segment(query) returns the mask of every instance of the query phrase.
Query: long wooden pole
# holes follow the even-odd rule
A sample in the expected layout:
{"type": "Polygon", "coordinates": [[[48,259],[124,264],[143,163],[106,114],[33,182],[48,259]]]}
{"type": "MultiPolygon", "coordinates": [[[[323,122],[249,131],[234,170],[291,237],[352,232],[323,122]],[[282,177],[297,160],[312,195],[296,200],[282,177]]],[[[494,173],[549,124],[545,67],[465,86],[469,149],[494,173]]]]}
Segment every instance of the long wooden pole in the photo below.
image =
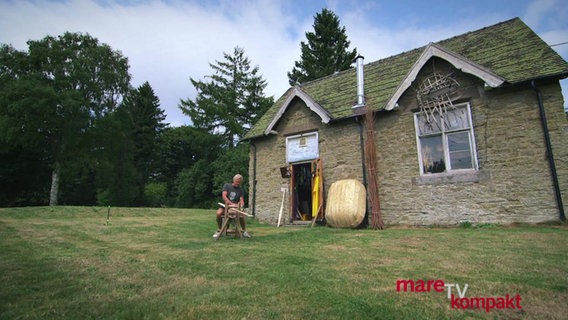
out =
{"type": "Polygon", "coordinates": [[[283,212],[284,201],[286,192],[286,190],[287,189],[283,188],[281,190],[283,194],[281,203],[281,207],[280,207],[278,219],[277,226],[278,227],[280,226],[283,212]]]}

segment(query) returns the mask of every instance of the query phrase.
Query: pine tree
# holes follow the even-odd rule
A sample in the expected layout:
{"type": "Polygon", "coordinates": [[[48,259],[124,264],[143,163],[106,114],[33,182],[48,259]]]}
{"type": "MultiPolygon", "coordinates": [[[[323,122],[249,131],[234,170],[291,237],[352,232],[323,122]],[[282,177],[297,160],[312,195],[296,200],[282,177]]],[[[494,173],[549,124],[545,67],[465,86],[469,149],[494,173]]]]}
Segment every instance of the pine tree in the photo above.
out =
{"type": "Polygon", "coordinates": [[[301,60],[295,62],[295,66],[288,75],[290,85],[295,85],[300,84],[326,76],[341,71],[349,69],[353,61],[357,55],[357,50],[348,51],[350,43],[347,38],[345,27],[340,27],[340,21],[337,15],[328,9],[322,9],[321,13],[315,14],[313,27],[315,32],[306,32],[307,44],[303,41],[301,43],[301,60]]]}
{"type": "Polygon", "coordinates": [[[163,122],[166,117],[160,106],[159,98],[155,94],[149,83],[146,82],[138,88],[132,91],[130,95],[126,98],[121,108],[127,121],[124,125],[128,131],[133,147],[133,160],[137,173],[137,181],[136,185],[137,195],[134,205],[143,205],[144,201],[143,196],[144,188],[146,184],[157,169],[157,162],[159,155],[157,150],[158,140],[160,136],[167,124],[163,122]]]}
{"type": "Polygon", "coordinates": [[[216,61],[216,64],[209,64],[215,73],[209,77],[210,82],[198,81],[190,78],[191,83],[197,90],[197,96],[195,100],[181,100],[180,107],[184,114],[189,115],[194,127],[207,129],[210,133],[222,135],[228,147],[234,146],[258,119],[273,103],[273,97],[265,97],[263,91],[268,83],[259,74],[259,66],[251,68],[251,64],[243,49],[235,47],[233,54],[223,53],[225,61],[216,61]]]}

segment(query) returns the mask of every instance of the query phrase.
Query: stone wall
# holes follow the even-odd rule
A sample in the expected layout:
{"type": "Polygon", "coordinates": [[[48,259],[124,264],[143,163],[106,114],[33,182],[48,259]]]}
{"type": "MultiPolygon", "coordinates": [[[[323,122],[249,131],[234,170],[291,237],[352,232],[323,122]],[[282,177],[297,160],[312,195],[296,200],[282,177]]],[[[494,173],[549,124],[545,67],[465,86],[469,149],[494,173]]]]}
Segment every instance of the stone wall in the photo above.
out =
{"type": "MultiPolygon", "coordinates": [[[[257,206],[253,209],[257,218],[261,221],[276,224],[282,199],[282,188],[289,190],[289,178],[281,178],[280,168],[288,166],[286,162],[286,137],[300,133],[318,131],[319,139],[319,151],[323,166],[324,200],[332,182],[350,178],[362,180],[361,157],[358,123],[353,119],[329,124],[323,124],[318,116],[313,112],[299,99],[294,99],[280,120],[274,128],[276,132],[266,137],[254,140],[251,149],[249,165],[250,169],[249,176],[253,178],[254,154],[256,148],[257,169],[256,176],[256,195],[255,204],[250,203],[251,207],[257,206]]],[[[291,216],[288,191],[284,206],[283,222],[288,222],[291,216]]]]}
{"type": "MultiPolygon", "coordinates": [[[[506,224],[517,222],[533,223],[559,220],[535,91],[529,86],[513,86],[503,89],[486,89],[478,79],[456,71],[455,76],[460,85],[457,101],[470,103],[473,121],[479,171],[460,175],[437,175],[432,178],[420,176],[413,115],[417,107],[415,91],[411,88],[400,98],[398,110],[378,113],[376,120],[376,136],[380,199],[383,218],[387,225],[454,225],[461,222],[506,224]]],[[[253,154],[255,149],[257,162],[256,204],[255,213],[259,220],[276,224],[282,196],[281,188],[289,188],[288,179],[281,177],[279,168],[286,166],[285,137],[297,133],[318,130],[320,150],[324,171],[324,197],[331,183],[340,179],[353,178],[363,182],[358,122],[352,119],[326,124],[299,99],[295,99],[274,129],[279,133],[255,140],[251,153],[250,177],[253,176],[253,154]]],[[[565,210],[568,200],[568,122],[563,110],[563,100],[558,82],[538,84],[543,96],[565,210]]],[[[434,66],[425,66],[422,70],[451,69],[442,61],[436,61],[434,66]]],[[[290,217],[288,198],[283,209],[285,220],[290,217]]],[[[419,83],[426,73],[418,76],[415,82],[419,83]]]]}
{"type": "MultiPolygon", "coordinates": [[[[479,80],[461,73],[456,73],[457,80],[460,84],[458,101],[469,102],[471,107],[477,151],[479,171],[473,175],[452,175],[420,184],[420,177],[413,115],[417,107],[415,92],[409,90],[399,101],[400,109],[378,118],[376,127],[382,213],[387,224],[419,225],[452,225],[467,221],[474,223],[490,223],[539,222],[559,220],[550,173],[535,91],[526,86],[487,90],[479,80]]],[[[559,85],[555,83],[541,88],[545,94],[545,106],[549,115],[549,128],[554,139],[554,153],[556,159],[565,159],[568,148],[566,142],[566,130],[562,130],[567,124],[562,108],[563,102],[559,85]]],[[[566,161],[556,161],[565,199],[567,196],[568,185],[566,161]]],[[[449,66],[437,61],[435,66],[439,69],[449,70],[449,66]]],[[[426,75],[420,74],[414,82],[419,83],[426,75]]],[[[427,65],[424,70],[436,69],[427,65]]]]}

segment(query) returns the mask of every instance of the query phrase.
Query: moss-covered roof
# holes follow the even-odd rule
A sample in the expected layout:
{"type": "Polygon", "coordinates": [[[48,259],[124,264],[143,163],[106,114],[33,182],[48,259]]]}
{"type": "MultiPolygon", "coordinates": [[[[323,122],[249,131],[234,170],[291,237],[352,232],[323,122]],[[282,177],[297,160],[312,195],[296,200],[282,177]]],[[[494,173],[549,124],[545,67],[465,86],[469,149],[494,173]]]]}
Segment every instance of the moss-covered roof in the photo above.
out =
{"type": "MultiPolygon", "coordinates": [[[[505,83],[514,84],[533,79],[555,77],[560,79],[568,76],[568,63],[553,50],[518,17],[495,25],[437,42],[436,45],[454,53],[466,60],[483,67],[505,80],[505,83]]],[[[401,82],[405,79],[427,46],[412,50],[364,65],[365,96],[367,103],[377,109],[384,109],[387,103],[394,95],[401,82]]],[[[355,68],[338,73],[303,84],[299,88],[330,114],[332,119],[339,119],[353,116],[353,108],[357,99],[357,78],[355,68]]],[[[244,138],[251,139],[262,135],[288,97],[295,91],[291,88],[275,102],[275,103],[252,128],[244,138]]]]}

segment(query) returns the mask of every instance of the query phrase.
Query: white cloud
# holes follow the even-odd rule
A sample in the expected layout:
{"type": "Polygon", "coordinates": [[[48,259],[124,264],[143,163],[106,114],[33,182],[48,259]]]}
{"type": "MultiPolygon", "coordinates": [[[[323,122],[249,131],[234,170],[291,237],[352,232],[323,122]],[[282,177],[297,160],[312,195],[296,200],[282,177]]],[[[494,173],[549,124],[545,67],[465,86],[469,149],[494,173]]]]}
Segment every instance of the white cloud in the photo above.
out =
{"type": "MultiPolygon", "coordinates": [[[[325,7],[335,12],[346,27],[349,40],[369,62],[386,57],[511,18],[500,14],[479,12],[450,21],[445,20],[421,26],[411,18],[424,13],[392,15],[397,4],[354,1],[270,1],[266,0],[238,1],[223,0],[211,2],[173,0],[167,1],[101,1],[89,0],[39,1],[0,1],[0,43],[9,43],[21,50],[27,50],[26,40],[38,40],[47,35],[59,35],[66,31],[88,33],[122,53],[129,59],[135,87],[147,80],[153,88],[168,116],[167,121],[176,126],[190,121],[178,108],[179,99],[194,98],[195,92],[188,78],[200,79],[213,72],[208,64],[223,59],[223,52],[232,53],[234,46],[241,46],[253,64],[260,66],[260,71],[268,83],[266,94],[278,97],[288,88],[287,72],[291,70],[295,61],[300,58],[300,42],[305,40],[305,32],[312,31],[313,16],[325,7]]],[[[549,43],[566,41],[566,10],[558,7],[560,0],[536,0],[530,7],[515,9],[527,13],[523,19],[533,28],[547,26],[540,34],[549,43]]],[[[555,47],[566,58],[568,46],[555,47]]],[[[478,8],[483,5],[471,5],[467,8],[478,8]]]]}
{"type": "Polygon", "coordinates": [[[223,2],[221,8],[183,2],[170,4],[158,1],[152,1],[134,5],[122,5],[112,2],[102,5],[92,1],[71,0],[63,3],[51,2],[16,2],[0,3],[0,31],[0,42],[9,43],[21,50],[27,50],[25,40],[30,39],[38,40],[47,35],[59,35],[67,31],[88,33],[121,52],[129,59],[133,76],[133,84],[137,86],[148,81],[161,101],[161,107],[165,109],[172,126],[190,122],[177,107],[180,99],[193,98],[195,92],[188,78],[201,79],[212,72],[208,64],[223,59],[223,52],[232,53],[234,46],[245,48],[245,53],[254,65],[258,65],[265,79],[270,81],[266,94],[280,96],[288,86],[286,73],[298,57],[299,39],[290,37],[291,34],[298,34],[293,20],[282,13],[279,2],[265,1],[238,3],[223,2]]]}
{"type": "Polygon", "coordinates": [[[554,11],[561,8],[558,6],[562,5],[556,0],[535,0],[529,4],[523,17],[523,21],[529,25],[535,27],[539,27],[545,22],[544,19],[548,19],[550,16],[550,12],[554,11]]]}

